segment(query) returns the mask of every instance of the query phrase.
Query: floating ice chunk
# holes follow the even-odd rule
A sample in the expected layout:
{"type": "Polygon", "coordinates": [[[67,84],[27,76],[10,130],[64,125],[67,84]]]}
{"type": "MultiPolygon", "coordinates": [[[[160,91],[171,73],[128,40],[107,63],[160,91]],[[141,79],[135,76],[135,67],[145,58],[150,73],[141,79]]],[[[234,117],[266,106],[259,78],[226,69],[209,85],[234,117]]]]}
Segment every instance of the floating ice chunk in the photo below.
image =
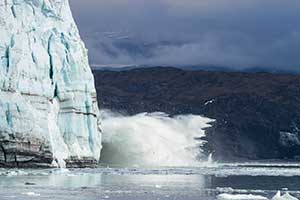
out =
{"type": "Polygon", "coordinates": [[[33,192],[28,192],[26,193],[22,193],[23,195],[32,196],[36,196],[34,197],[42,196],[40,194],[33,192]]]}
{"type": "Polygon", "coordinates": [[[287,193],[282,196],[282,200],[299,200],[295,197],[294,197],[287,192],[285,192],[287,193]]]}
{"type": "Polygon", "coordinates": [[[234,189],[230,187],[217,187],[216,190],[220,193],[230,193],[234,192],[234,189]]]}
{"type": "Polygon", "coordinates": [[[19,176],[25,175],[29,174],[24,171],[20,170],[12,170],[14,171],[10,171],[6,172],[6,175],[9,176],[19,176]]]}
{"type": "Polygon", "coordinates": [[[237,194],[235,195],[231,194],[227,194],[223,193],[225,194],[221,194],[217,196],[217,199],[220,200],[268,200],[268,198],[258,195],[246,194],[237,194]]]}
{"type": "Polygon", "coordinates": [[[274,197],[273,196],[272,200],[283,200],[282,196],[281,198],[281,193],[279,190],[274,197]]]}
{"type": "Polygon", "coordinates": [[[50,172],[53,174],[62,175],[70,173],[70,170],[69,170],[65,168],[60,168],[58,169],[54,169],[50,172]]]}
{"type": "Polygon", "coordinates": [[[283,195],[281,197],[281,193],[279,190],[274,197],[273,196],[272,200],[299,200],[295,197],[294,197],[287,192],[283,195]]]}
{"type": "Polygon", "coordinates": [[[155,188],[160,189],[163,187],[160,185],[155,185],[155,188]]]}

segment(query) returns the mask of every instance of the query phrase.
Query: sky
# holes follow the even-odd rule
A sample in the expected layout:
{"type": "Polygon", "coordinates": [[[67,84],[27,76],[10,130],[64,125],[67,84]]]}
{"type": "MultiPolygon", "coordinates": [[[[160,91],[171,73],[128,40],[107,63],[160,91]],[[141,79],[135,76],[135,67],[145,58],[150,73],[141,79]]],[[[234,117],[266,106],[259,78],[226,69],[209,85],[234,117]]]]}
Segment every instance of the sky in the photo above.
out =
{"type": "Polygon", "coordinates": [[[284,70],[300,70],[300,0],[294,0],[83,0],[70,0],[71,6],[82,37],[89,51],[89,57],[91,65],[107,66],[134,65],[149,65],[188,66],[192,65],[229,67],[239,69],[254,67],[276,68],[284,70]]]}

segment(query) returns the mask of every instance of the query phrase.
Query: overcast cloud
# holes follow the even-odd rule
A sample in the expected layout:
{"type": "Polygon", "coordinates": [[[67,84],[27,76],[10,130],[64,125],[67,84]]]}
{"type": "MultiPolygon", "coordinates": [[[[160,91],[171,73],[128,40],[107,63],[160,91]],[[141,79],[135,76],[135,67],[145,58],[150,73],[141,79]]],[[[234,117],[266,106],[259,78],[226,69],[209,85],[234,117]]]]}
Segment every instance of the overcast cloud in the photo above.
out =
{"type": "Polygon", "coordinates": [[[70,0],[74,15],[77,22],[82,36],[89,50],[91,64],[114,64],[185,65],[201,65],[228,66],[237,68],[256,67],[274,67],[284,69],[300,69],[300,0],[295,0],[70,0]]]}

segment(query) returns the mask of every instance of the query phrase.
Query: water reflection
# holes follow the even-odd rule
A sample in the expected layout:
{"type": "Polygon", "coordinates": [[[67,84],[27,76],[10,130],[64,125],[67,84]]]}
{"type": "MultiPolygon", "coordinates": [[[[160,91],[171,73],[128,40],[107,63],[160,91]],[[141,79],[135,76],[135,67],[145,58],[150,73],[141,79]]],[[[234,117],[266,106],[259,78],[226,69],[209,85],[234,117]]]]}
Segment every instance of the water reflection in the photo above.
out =
{"type": "Polygon", "coordinates": [[[200,175],[117,175],[97,173],[71,174],[55,174],[32,176],[15,176],[11,177],[5,176],[0,176],[0,197],[14,197],[19,200],[30,199],[26,194],[37,194],[44,199],[62,199],[71,200],[88,198],[89,200],[98,199],[116,199],[129,200],[152,199],[193,199],[200,196],[204,190],[207,181],[205,177],[200,175]]]}
{"type": "MultiPolygon", "coordinates": [[[[4,175],[0,176],[0,197],[18,196],[12,199],[27,199],[23,196],[31,192],[41,195],[42,199],[58,199],[69,200],[84,199],[88,196],[88,200],[98,199],[129,200],[165,199],[192,200],[201,197],[205,197],[205,199],[215,199],[216,195],[225,191],[234,191],[234,193],[244,193],[261,194],[268,197],[274,195],[276,191],[286,187],[295,192],[291,194],[298,194],[300,190],[300,176],[291,176],[287,177],[281,176],[274,176],[273,170],[270,176],[231,175],[221,176],[210,174],[211,170],[206,168],[206,175],[201,175],[198,169],[187,169],[183,168],[177,169],[139,169],[99,168],[97,169],[61,170],[49,170],[9,171],[4,175]]],[[[245,170],[249,173],[249,167],[245,170]]]]}
{"type": "Polygon", "coordinates": [[[98,174],[92,173],[94,174],[60,174],[58,175],[52,174],[45,176],[4,176],[0,178],[0,186],[21,186],[27,183],[32,183],[38,186],[63,187],[94,187],[106,185],[124,185],[153,186],[157,185],[169,187],[170,186],[184,186],[192,184],[200,188],[204,188],[208,180],[210,183],[211,178],[199,175],[192,175],[188,176],[184,175],[118,175],[98,174]]]}

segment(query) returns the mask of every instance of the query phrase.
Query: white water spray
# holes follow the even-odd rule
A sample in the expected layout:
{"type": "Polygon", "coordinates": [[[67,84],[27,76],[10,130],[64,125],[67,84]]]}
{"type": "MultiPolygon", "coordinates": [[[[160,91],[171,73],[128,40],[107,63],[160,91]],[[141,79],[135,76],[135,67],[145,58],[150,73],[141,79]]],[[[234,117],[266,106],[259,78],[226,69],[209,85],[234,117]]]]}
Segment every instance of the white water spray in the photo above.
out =
{"type": "Polygon", "coordinates": [[[144,113],[133,116],[125,116],[107,111],[101,111],[103,138],[103,147],[101,155],[101,163],[110,164],[132,166],[189,166],[198,164],[197,159],[201,153],[201,147],[206,142],[199,138],[206,136],[204,129],[210,127],[210,123],[214,120],[203,117],[194,115],[185,115],[170,117],[163,113],[144,113]]]}

